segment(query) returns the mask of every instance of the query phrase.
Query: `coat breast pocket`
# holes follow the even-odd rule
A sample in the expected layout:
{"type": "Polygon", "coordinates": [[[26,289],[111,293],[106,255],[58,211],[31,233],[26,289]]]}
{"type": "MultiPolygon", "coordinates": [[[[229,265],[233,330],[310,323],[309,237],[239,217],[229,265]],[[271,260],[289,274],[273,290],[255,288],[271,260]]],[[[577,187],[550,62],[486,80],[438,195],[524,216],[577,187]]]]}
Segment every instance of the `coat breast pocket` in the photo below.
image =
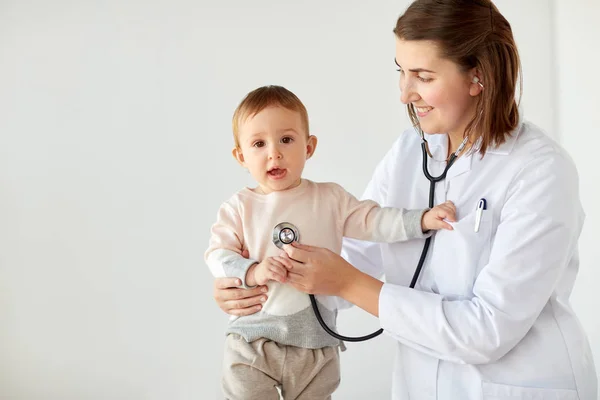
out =
{"type": "Polygon", "coordinates": [[[440,230],[435,233],[429,262],[435,289],[441,294],[456,298],[471,297],[474,281],[479,270],[489,262],[493,224],[492,212],[488,209],[482,213],[480,222],[476,228],[476,211],[471,212],[452,224],[454,230],[440,230]]]}

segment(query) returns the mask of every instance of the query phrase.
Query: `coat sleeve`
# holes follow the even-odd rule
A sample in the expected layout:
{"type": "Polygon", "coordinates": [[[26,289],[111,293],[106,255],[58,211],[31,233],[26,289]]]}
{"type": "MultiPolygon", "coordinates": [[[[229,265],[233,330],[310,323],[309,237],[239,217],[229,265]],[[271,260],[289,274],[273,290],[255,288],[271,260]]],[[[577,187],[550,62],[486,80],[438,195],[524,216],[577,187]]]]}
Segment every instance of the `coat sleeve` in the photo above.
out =
{"type": "MultiPolygon", "coordinates": [[[[578,195],[578,177],[573,163],[564,156],[554,153],[536,158],[529,162],[513,177],[500,213],[500,219],[492,245],[489,262],[480,272],[474,283],[472,299],[449,301],[439,294],[422,292],[405,287],[386,283],[382,288],[379,299],[380,320],[383,328],[398,341],[438,358],[456,362],[472,364],[489,363],[496,361],[517,345],[530,329],[547,303],[575,251],[584,218],[578,195]]],[[[466,268],[457,264],[449,268],[466,268]]]]}

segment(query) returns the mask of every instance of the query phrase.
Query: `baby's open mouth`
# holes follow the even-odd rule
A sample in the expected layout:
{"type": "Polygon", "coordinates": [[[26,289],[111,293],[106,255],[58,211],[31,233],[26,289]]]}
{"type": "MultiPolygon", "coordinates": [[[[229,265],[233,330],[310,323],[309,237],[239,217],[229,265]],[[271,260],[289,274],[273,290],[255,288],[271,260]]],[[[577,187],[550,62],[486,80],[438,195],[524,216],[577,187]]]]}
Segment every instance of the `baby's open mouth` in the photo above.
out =
{"type": "Polygon", "coordinates": [[[275,177],[277,177],[282,175],[285,173],[285,169],[278,168],[274,168],[268,171],[268,175],[275,177]]]}

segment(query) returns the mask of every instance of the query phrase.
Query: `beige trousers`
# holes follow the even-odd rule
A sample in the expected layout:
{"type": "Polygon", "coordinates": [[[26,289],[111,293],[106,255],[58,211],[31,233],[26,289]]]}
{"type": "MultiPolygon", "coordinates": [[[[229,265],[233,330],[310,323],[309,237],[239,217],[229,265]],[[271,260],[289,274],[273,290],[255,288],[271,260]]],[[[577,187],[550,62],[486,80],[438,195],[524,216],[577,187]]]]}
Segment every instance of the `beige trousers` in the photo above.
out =
{"type": "Polygon", "coordinates": [[[226,339],[223,367],[223,389],[226,400],[279,400],[280,396],[277,388],[279,387],[284,400],[328,400],[339,385],[340,381],[339,350],[336,346],[319,349],[308,349],[291,346],[282,345],[267,339],[262,338],[249,343],[239,335],[229,334],[226,339]]]}

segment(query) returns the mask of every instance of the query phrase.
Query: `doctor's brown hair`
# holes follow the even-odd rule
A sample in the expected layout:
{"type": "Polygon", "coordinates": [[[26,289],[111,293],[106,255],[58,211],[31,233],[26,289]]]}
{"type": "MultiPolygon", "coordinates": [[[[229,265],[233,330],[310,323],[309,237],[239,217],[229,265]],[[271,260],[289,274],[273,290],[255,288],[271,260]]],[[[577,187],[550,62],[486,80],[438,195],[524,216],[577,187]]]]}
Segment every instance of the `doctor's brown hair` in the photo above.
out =
{"type": "Polygon", "coordinates": [[[238,138],[240,126],[245,120],[256,115],[266,108],[274,106],[282,107],[295,112],[299,113],[301,120],[306,132],[307,138],[309,135],[309,123],[307,110],[304,105],[294,93],[284,87],[275,85],[269,85],[260,87],[248,93],[235,110],[232,121],[234,140],[236,148],[239,148],[239,140],[238,138]]]}
{"type": "MultiPolygon", "coordinates": [[[[465,133],[474,144],[481,137],[482,141],[479,151],[483,157],[488,147],[503,144],[507,135],[517,127],[519,119],[518,103],[515,97],[518,83],[520,100],[522,84],[521,63],[510,25],[490,0],[418,0],[413,2],[397,21],[394,31],[396,37],[402,40],[425,40],[435,42],[439,47],[442,57],[454,62],[466,72],[475,68],[484,87],[478,98],[476,115],[467,126],[465,133]]],[[[417,126],[419,122],[413,104],[407,104],[409,116],[413,125],[417,126]]]]}

